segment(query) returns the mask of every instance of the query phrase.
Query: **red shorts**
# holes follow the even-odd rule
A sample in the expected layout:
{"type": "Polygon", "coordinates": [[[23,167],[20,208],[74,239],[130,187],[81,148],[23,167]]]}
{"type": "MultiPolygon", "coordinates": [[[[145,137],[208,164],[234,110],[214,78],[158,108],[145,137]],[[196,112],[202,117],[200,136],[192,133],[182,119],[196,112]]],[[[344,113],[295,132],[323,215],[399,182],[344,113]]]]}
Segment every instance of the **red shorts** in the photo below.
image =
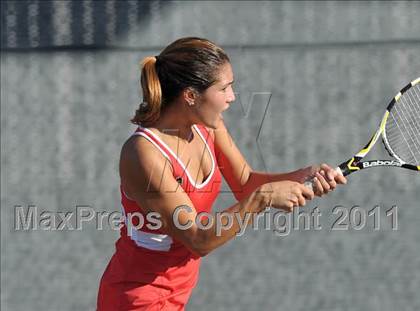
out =
{"type": "Polygon", "coordinates": [[[172,265],[169,267],[164,267],[164,260],[171,260],[159,256],[145,260],[140,260],[147,257],[145,252],[144,257],[126,256],[119,257],[114,255],[106,269],[100,283],[97,304],[97,311],[160,310],[184,310],[193,289],[198,281],[200,260],[191,258],[184,260],[177,265],[172,265]],[[133,261],[138,263],[136,266],[133,261]]]}
{"type": "Polygon", "coordinates": [[[185,306],[192,292],[192,288],[180,290],[181,291],[164,294],[167,290],[149,284],[143,285],[134,282],[130,283],[120,283],[112,284],[102,281],[100,285],[98,300],[97,311],[121,311],[125,310],[136,311],[146,311],[168,310],[181,311],[185,309],[185,306]]]}

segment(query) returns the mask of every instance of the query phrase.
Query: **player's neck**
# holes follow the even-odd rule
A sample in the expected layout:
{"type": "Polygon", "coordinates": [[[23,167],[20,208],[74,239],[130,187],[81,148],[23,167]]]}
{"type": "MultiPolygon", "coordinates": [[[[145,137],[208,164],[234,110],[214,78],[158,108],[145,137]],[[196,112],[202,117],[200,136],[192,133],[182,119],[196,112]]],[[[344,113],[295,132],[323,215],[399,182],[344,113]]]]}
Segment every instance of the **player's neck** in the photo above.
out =
{"type": "Polygon", "coordinates": [[[192,127],[194,123],[187,117],[188,113],[179,108],[180,105],[173,104],[162,112],[159,120],[152,126],[165,135],[177,136],[180,139],[185,140],[185,142],[190,142],[193,138],[193,132],[192,127]]]}

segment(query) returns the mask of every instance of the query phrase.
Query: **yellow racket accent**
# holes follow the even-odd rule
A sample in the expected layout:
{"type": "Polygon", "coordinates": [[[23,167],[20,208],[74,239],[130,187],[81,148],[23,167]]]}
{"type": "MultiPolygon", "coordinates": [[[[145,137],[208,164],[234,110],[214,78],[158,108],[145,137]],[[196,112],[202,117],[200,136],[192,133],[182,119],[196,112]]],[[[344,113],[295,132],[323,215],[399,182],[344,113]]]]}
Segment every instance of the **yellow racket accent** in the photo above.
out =
{"type": "Polygon", "coordinates": [[[369,151],[371,148],[376,142],[382,132],[384,131],[386,124],[387,119],[389,115],[389,111],[386,111],[384,116],[381,122],[379,129],[372,138],[367,147],[361,150],[357,155],[358,156],[364,157],[369,151]]]}
{"type": "Polygon", "coordinates": [[[411,82],[412,87],[413,86],[419,83],[420,83],[420,77],[415,80],[411,82]]]}
{"type": "Polygon", "coordinates": [[[348,169],[352,171],[356,170],[360,170],[360,168],[356,166],[352,166],[352,164],[354,161],[354,159],[355,161],[354,156],[349,163],[348,162],[347,167],[350,168],[348,169]]]}
{"type": "Polygon", "coordinates": [[[381,132],[385,129],[386,123],[387,120],[389,115],[389,111],[386,111],[386,112],[382,120],[380,127],[380,132],[381,132]]]}

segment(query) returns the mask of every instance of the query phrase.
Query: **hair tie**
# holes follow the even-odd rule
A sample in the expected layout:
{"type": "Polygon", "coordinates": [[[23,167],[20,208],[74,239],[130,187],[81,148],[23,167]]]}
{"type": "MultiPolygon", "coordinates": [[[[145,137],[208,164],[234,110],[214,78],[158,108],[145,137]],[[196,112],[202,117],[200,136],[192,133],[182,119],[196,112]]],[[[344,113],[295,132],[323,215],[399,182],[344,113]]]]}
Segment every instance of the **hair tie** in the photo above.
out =
{"type": "Polygon", "coordinates": [[[140,110],[145,110],[147,108],[148,104],[147,102],[143,101],[142,101],[139,106],[140,106],[140,110]]]}

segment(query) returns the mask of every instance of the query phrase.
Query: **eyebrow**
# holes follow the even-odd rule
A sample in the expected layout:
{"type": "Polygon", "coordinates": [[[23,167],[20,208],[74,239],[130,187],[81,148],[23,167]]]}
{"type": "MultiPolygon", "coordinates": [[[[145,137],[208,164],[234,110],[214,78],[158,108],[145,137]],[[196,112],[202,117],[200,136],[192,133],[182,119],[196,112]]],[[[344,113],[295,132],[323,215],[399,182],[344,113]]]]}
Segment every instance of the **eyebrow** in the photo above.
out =
{"type": "Polygon", "coordinates": [[[234,83],[235,82],[233,79],[232,81],[228,83],[223,85],[223,87],[225,87],[234,83]]]}

